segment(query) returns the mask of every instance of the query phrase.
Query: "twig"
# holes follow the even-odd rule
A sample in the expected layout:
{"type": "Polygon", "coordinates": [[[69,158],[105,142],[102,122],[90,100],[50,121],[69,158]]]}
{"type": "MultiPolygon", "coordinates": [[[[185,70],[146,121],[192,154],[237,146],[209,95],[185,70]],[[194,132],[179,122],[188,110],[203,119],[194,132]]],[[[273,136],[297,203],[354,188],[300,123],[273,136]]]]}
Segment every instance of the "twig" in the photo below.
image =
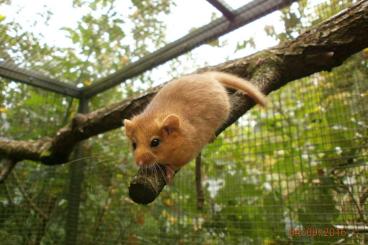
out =
{"type": "Polygon", "coordinates": [[[99,211],[97,217],[96,221],[92,230],[94,235],[92,241],[96,241],[96,239],[100,230],[101,225],[103,222],[104,217],[110,205],[111,199],[113,192],[113,187],[110,182],[109,190],[108,188],[108,194],[102,207],[99,211]]]}
{"type": "Polygon", "coordinates": [[[11,206],[14,206],[14,202],[10,193],[9,188],[7,184],[4,184],[5,188],[5,191],[8,202],[11,206]]]}
{"type": "Polygon", "coordinates": [[[339,181],[341,185],[348,193],[350,197],[350,198],[357,210],[359,215],[359,220],[365,223],[366,223],[366,221],[364,213],[362,209],[361,208],[360,204],[355,198],[353,194],[350,190],[348,186],[344,184],[342,180],[339,180],[339,181]]]}
{"type": "Polygon", "coordinates": [[[20,182],[16,174],[17,173],[12,173],[13,177],[14,177],[15,183],[20,192],[29,205],[41,218],[46,220],[48,219],[48,215],[45,214],[33,201],[26,192],[23,187],[20,183],[20,182]]]}
{"type": "Polygon", "coordinates": [[[17,162],[15,160],[9,159],[3,159],[2,162],[3,167],[0,172],[0,184],[4,182],[11,172],[15,166],[17,162]]]}
{"type": "Polygon", "coordinates": [[[58,200],[54,197],[50,196],[48,199],[47,205],[46,208],[47,219],[41,219],[41,222],[40,227],[37,232],[34,244],[41,244],[42,239],[44,236],[46,231],[46,227],[48,223],[49,219],[50,216],[56,205],[56,200],[58,200]]]}
{"type": "Polygon", "coordinates": [[[196,184],[197,202],[197,209],[199,210],[203,210],[204,206],[204,196],[202,182],[202,167],[201,154],[200,152],[195,161],[195,180],[196,184]]]}
{"type": "Polygon", "coordinates": [[[368,226],[366,225],[358,224],[354,224],[356,225],[333,225],[336,229],[350,231],[348,232],[363,233],[368,233],[368,226]]]}
{"type": "Polygon", "coordinates": [[[359,202],[361,206],[364,206],[364,202],[365,204],[367,197],[368,199],[368,187],[365,187],[362,191],[361,196],[360,194],[359,202]]]}

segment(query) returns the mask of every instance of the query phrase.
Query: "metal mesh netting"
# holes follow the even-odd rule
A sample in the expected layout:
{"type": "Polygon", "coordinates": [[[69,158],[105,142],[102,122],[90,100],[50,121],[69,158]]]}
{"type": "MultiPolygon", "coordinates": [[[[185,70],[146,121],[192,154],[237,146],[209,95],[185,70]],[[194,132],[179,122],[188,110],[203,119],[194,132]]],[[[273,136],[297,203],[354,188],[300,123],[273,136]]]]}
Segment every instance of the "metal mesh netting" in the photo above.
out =
{"type": "MultiPolygon", "coordinates": [[[[0,192],[0,236],[1,244],[39,244],[42,240],[59,241],[63,240],[65,235],[62,229],[55,228],[63,226],[66,210],[61,201],[67,193],[68,173],[69,166],[65,165],[60,166],[46,167],[30,161],[23,161],[18,163],[15,171],[13,171],[5,183],[1,183],[0,192]]],[[[6,88],[2,90],[1,105],[3,110],[0,114],[0,138],[23,140],[36,139],[43,136],[52,135],[69,120],[75,110],[75,106],[72,99],[61,96],[39,89],[25,85],[4,80],[1,80],[0,85],[6,88]]]]}
{"type": "MultiPolygon", "coordinates": [[[[173,186],[167,187],[156,201],[148,207],[135,205],[126,195],[131,174],[136,170],[132,163],[129,147],[124,141],[121,130],[113,131],[88,142],[84,147],[86,159],[81,158],[69,163],[85,162],[85,177],[81,199],[78,244],[105,244],[176,243],[189,244],[206,242],[210,244],[233,244],[274,242],[324,242],[328,244],[339,241],[343,244],[355,244],[364,242],[365,234],[360,231],[366,227],[367,203],[366,172],[368,132],[366,71],[364,67],[356,63],[359,57],[355,57],[332,73],[321,73],[291,84],[271,96],[272,105],[266,110],[255,108],[222,134],[216,141],[205,149],[202,156],[202,170],[204,205],[202,210],[197,209],[198,204],[195,185],[194,163],[190,164],[177,175],[173,186]],[[307,232],[310,228],[311,235],[298,235],[298,230],[307,232]],[[349,76],[347,71],[355,66],[354,76],[349,76]],[[327,233],[312,235],[318,230],[327,231],[327,233]],[[344,227],[343,233],[337,229],[344,227]]],[[[68,177],[65,166],[57,167],[42,167],[26,162],[19,165],[2,189],[1,233],[4,244],[27,244],[37,242],[39,238],[46,244],[61,244],[65,236],[64,228],[67,209],[68,177]]]]}
{"type": "Polygon", "coordinates": [[[86,168],[86,199],[81,212],[80,242],[93,241],[110,244],[128,241],[139,244],[145,242],[151,243],[214,244],[276,243],[281,242],[329,243],[354,244],[364,242],[365,236],[359,232],[366,229],[367,173],[366,169],[368,136],[367,99],[367,74],[364,66],[358,63],[359,57],[355,57],[332,73],[322,73],[294,82],[271,96],[272,105],[266,110],[255,108],[224,132],[216,142],[208,146],[202,153],[204,205],[202,210],[197,209],[198,204],[195,183],[194,162],[184,168],[176,177],[174,185],[165,189],[154,203],[147,207],[137,206],[127,198],[127,188],[131,168],[131,156],[125,152],[130,147],[121,142],[122,132],[118,131],[101,137],[103,147],[93,153],[102,152],[86,168]],[[103,148],[108,145],[116,145],[116,150],[105,152],[103,148]],[[347,72],[352,66],[356,69],[352,77],[347,72]],[[298,231],[311,233],[302,235],[298,231]],[[90,218],[98,216],[91,222],[90,218]]]}
{"type": "MultiPolygon", "coordinates": [[[[324,72],[293,82],[269,96],[271,104],[267,109],[254,108],[219,136],[217,140],[203,150],[201,160],[201,175],[196,173],[194,160],[176,175],[173,186],[167,186],[154,203],[148,206],[141,206],[134,203],[128,197],[129,182],[138,169],[134,166],[129,143],[120,129],[97,136],[80,145],[67,164],[49,167],[28,161],[19,162],[5,183],[0,184],[0,238],[1,244],[108,244],[325,244],[366,244],[367,220],[367,201],[368,195],[366,166],[368,158],[368,82],[366,54],[361,52],[330,73],[324,72]],[[202,180],[200,188],[196,182],[200,176],[202,180]]],[[[0,117],[0,137],[16,139],[34,139],[44,136],[51,136],[75,115],[78,109],[76,100],[7,80],[1,80],[0,117]]],[[[316,24],[348,5],[351,1],[340,1],[336,8],[328,11],[318,1],[307,6],[308,21],[301,19],[300,29],[316,24]]],[[[90,100],[92,109],[98,108],[109,102],[121,99],[121,95],[111,90],[90,100]]],[[[279,33],[280,40],[296,36],[297,32],[279,33]]]]}
{"type": "Polygon", "coordinates": [[[42,136],[51,136],[70,119],[71,115],[77,110],[75,109],[77,102],[71,98],[66,97],[52,93],[33,87],[19,83],[14,82],[10,80],[1,78],[0,83],[0,110],[1,108],[0,121],[1,124],[0,129],[1,137],[8,137],[8,138],[25,140],[30,139],[35,139],[42,136]]]}

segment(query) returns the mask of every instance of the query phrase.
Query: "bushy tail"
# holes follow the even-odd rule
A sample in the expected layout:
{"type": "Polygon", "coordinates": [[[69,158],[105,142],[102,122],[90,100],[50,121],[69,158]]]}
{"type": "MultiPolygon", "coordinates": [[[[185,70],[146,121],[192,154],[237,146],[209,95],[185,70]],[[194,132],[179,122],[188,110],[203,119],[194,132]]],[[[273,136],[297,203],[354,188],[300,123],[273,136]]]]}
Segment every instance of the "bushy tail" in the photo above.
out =
{"type": "Polygon", "coordinates": [[[210,75],[211,76],[216,80],[218,81],[226,87],[232,88],[235,89],[240,90],[256,101],[259,104],[264,107],[267,105],[267,99],[265,95],[255,86],[248,81],[228,73],[218,72],[207,72],[206,74],[210,75]]]}

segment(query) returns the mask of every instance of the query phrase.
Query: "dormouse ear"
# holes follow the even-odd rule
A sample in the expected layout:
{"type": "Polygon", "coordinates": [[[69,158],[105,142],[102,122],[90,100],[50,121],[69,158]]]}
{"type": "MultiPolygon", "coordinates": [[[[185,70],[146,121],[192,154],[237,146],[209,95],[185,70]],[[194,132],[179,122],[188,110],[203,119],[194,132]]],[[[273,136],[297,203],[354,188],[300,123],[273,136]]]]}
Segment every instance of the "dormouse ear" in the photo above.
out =
{"type": "Polygon", "coordinates": [[[129,138],[131,136],[133,128],[134,128],[134,125],[132,121],[127,119],[124,119],[123,122],[125,129],[126,134],[129,138]]]}
{"type": "Polygon", "coordinates": [[[180,119],[177,115],[171,114],[170,114],[163,120],[162,125],[162,129],[163,129],[165,133],[170,134],[175,131],[179,129],[180,125],[180,119]]]}

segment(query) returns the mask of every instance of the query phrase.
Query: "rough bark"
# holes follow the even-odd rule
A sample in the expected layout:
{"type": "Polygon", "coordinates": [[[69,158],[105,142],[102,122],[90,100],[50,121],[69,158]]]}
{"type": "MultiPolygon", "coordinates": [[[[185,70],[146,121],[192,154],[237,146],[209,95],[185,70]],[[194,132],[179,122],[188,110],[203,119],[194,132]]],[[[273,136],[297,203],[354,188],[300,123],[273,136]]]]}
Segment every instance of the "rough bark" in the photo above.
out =
{"type": "MultiPolygon", "coordinates": [[[[343,11],[300,35],[296,39],[247,57],[231,61],[212,67],[203,68],[196,72],[202,72],[208,70],[214,70],[228,72],[252,81],[260,90],[266,94],[278,89],[290,81],[307,76],[316,72],[330,70],[340,64],[352,55],[368,46],[368,1],[360,1],[347,10],[343,11]]],[[[78,115],[70,124],[63,128],[52,138],[44,138],[34,141],[22,141],[0,140],[0,156],[18,161],[25,159],[35,160],[48,165],[57,164],[62,164],[66,162],[74,146],[80,141],[122,126],[122,119],[127,118],[140,111],[147,105],[159,88],[157,87],[143,95],[114,104],[82,116],[78,115]]],[[[225,124],[218,130],[218,135],[254,105],[252,101],[240,93],[230,93],[232,108],[231,115],[225,124]]]]}

